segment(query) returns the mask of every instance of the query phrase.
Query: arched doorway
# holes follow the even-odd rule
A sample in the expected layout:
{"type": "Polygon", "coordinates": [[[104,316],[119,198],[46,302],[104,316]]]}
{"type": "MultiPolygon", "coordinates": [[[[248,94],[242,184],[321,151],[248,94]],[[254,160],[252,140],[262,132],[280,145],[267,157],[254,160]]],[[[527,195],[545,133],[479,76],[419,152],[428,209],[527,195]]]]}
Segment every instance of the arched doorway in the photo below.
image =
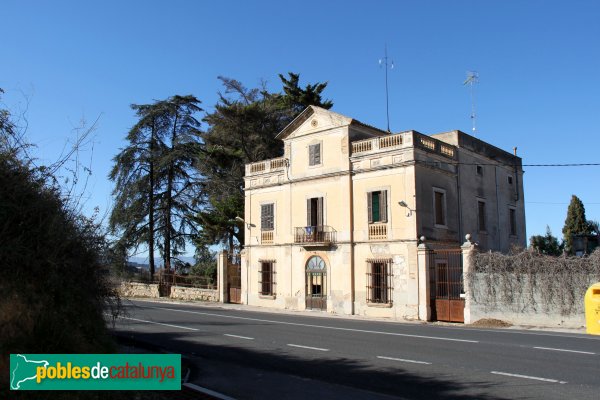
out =
{"type": "Polygon", "coordinates": [[[327,310],[326,280],[327,270],[325,261],[320,256],[313,256],[307,261],[306,268],[306,308],[308,309],[327,310]]]}

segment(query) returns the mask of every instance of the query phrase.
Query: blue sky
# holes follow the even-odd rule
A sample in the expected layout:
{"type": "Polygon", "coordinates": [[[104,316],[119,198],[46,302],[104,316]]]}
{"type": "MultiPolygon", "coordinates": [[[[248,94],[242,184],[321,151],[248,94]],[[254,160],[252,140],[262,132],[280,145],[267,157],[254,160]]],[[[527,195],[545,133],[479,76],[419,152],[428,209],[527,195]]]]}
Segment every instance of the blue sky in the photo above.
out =
{"type": "MultiPolygon", "coordinates": [[[[56,160],[82,118],[89,123],[100,117],[91,145],[80,156],[91,163],[92,174],[84,194],[86,214],[98,205],[102,215],[110,209],[112,184],[106,179],[114,157],[125,144],[124,137],[136,120],[128,105],[146,103],[178,94],[195,94],[208,112],[213,109],[220,86],[217,75],[238,79],[248,86],[256,86],[266,79],[271,90],[280,90],[277,73],[300,72],[302,83],[329,81],[325,95],[335,103],[333,110],[381,128],[386,128],[384,73],[377,65],[386,45],[396,67],[389,74],[391,131],[414,129],[429,134],[456,129],[471,132],[469,91],[463,84],[467,70],[477,70],[481,79],[476,88],[478,137],[510,152],[515,145],[525,164],[600,163],[600,1],[302,1],[99,1],[2,1],[0,85],[5,91],[1,104],[18,115],[26,110],[28,140],[38,145],[33,154],[45,163],[56,160]]],[[[544,233],[547,224],[560,237],[570,196],[576,193],[585,204],[588,219],[600,220],[599,166],[575,168],[525,167],[527,235],[544,233]]]]}

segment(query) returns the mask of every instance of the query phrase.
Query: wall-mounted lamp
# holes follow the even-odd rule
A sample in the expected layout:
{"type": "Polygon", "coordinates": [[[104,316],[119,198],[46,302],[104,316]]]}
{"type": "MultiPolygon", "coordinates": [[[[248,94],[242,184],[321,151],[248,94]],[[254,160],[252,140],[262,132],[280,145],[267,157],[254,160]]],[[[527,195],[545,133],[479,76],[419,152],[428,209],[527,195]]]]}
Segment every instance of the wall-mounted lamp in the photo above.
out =
{"type": "Polygon", "coordinates": [[[254,227],[257,225],[250,223],[246,222],[244,219],[238,216],[236,216],[235,219],[235,221],[240,222],[246,225],[246,228],[249,229],[252,227],[254,227]]]}
{"type": "Polygon", "coordinates": [[[407,203],[403,200],[398,203],[400,206],[408,209],[408,211],[406,215],[408,217],[412,216],[413,211],[417,211],[412,209],[407,205],[407,203]]]}

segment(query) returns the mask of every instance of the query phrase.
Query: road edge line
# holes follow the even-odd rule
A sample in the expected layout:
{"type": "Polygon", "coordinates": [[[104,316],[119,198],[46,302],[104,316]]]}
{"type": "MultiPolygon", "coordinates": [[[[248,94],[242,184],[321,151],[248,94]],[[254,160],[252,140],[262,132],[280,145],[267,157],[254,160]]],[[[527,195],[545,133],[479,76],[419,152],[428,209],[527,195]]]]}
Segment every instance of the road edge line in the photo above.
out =
{"type": "Polygon", "coordinates": [[[186,387],[188,389],[196,392],[200,392],[214,397],[221,400],[236,400],[235,398],[228,396],[218,392],[216,392],[210,389],[202,387],[192,383],[182,383],[182,386],[186,387]]]}

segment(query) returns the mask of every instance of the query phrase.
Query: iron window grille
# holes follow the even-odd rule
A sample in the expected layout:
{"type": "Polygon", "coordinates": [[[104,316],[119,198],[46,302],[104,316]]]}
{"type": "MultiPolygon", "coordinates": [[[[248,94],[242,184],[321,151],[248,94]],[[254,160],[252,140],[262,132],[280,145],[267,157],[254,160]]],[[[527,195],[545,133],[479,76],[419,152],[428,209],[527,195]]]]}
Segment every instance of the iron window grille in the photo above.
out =
{"type": "Polygon", "coordinates": [[[392,295],[393,288],[392,279],[392,259],[369,259],[367,261],[368,265],[366,289],[367,297],[367,303],[382,304],[393,304],[392,295]]]}
{"type": "Polygon", "coordinates": [[[260,281],[259,282],[260,292],[259,290],[260,295],[267,296],[274,296],[275,292],[275,273],[274,268],[275,260],[260,260],[261,269],[259,272],[260,281]]]}

